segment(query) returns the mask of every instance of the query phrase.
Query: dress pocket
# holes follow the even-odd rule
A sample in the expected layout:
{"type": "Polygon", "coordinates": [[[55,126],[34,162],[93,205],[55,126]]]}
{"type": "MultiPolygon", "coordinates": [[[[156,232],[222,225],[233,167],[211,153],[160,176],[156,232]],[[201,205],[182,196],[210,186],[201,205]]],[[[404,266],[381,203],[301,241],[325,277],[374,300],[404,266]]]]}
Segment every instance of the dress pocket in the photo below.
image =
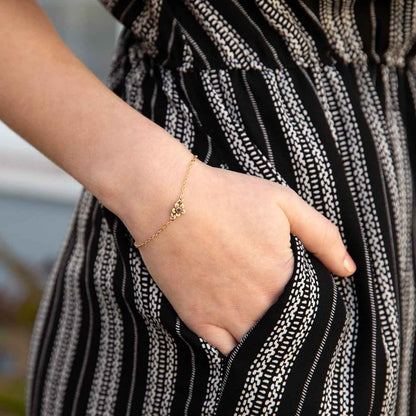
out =
{"type": "Polygon", "coordinates": [[[259,319],[251,326],[241,339],[228,354],[224,354],[216,347],[189,329],[183,321],[179,318],[182,326],[188,331],[198,338],[200,343],[203,344],[206,350],[210,350],[223,359],[226,360],[236,355],[242,347],[255,348],[256,344],[259,348],[262,338],[267,336],[267,328],[272,322],[276,322],[282,312],[284,306],[292,289],[295,277],[300,271],[300,241],[295,235],[291,234],[290,237],[290,242],[294,258],[294,265],[292,273],[281,294],[273,304],[269,306],[259,319]]]}
{"type": "Polygon", "coordinates": [[[168,338],[172,335],[178,348],[182,348],[184,343],[187,348],[191,347],[194,353],[205,355],[213,366],[217,367],[218,362],[226,363],[233,360],[237,356],[245,363],[250,363],[267,342],[273,342],[273,338],[276,334],[291,331],[291,327],[304,318],[305,322],[314,314],[317,307],[319,286],[315,270],[310,257],[299,238],[290,233],[290,242],[294,258],[294,264],[292,273],[281,294],[278,298],[248,330],[242,338],[229,353],[225,355],[216,347],[190,329],[176,312],[151,275],[144,262],[139,251],[134,245],[134,239],[120,219],[106,210],[108,221],[114,220],[118,222],[117,233],[120,247],[124,247],[121,253],[125,257],[132,283],[134,287],[133,292],[137,310],[144,319],[149,328],[149,333],[155,329],[162,332],[164,337],[168,338]]]}
{"type": "MultiPolygon", "coordinates": [[[[188,342],[196,348],[201,347],[211,356],[217,359],[218,357],[224,360],[234,355],[244,346],[258,343],[258,341],[267,336],[267,328],[277,320],[283,309],[293,285],[294,278],[301,273],[300,266],[300,261],[304,255],[299,250],[304,250],[303,246],[299,239],[293,234],[290,235],[290,242],[294,258],[294,264],[292,273],[281,294],[278,298],[248,330],[243,337],[227,355],[223,354],[219,349],[191,330],[179,316],[175,310],[156,283],[153,279],[144,262],[139,251],[134,245],[134,239],[124,224],[120,221],[123,236],[129,241],[127,243],[130,247],[130,261],[132,277],[139,277],[142,281],[146,278],[147,282],[146,287],[153,287],[153,296],[157,293],[162,303],[166,305],[165,309],[169,313],[165,313],[166,321],[161,316],[161,322],[168,330],[177,331],[172,324],[179,325],[179,331],[184,338],[188,342]]],[[[140,297],[147,296],[140,289],[136,296],[140,297]]],[[[150,312],[153,316],[154,311],[150,312]]]]}

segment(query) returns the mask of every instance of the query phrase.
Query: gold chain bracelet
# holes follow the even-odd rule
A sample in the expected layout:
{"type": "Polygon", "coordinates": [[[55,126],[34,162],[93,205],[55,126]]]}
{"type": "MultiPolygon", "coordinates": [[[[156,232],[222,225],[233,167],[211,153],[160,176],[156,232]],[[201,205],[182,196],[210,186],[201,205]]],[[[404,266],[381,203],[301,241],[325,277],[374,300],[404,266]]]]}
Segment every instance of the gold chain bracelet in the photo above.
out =
{"type": "Polygon", "coordinates": [[[181,190],[180,196],[179,198],[171,210],[170,217],[169,221],[162,226],[159,230],[146,240],[140,244],[135,241],[133,245],[137,248],[139,248],[150,242],[153,239],[167,227],[171,223],[177,218],[181,215],[185,214],[185,209],[183,199],[184,190],[186,185],[189,174],[190,169],[193,163],[198,156],[194,155],[188,166],[184,181],[181,190]]]}

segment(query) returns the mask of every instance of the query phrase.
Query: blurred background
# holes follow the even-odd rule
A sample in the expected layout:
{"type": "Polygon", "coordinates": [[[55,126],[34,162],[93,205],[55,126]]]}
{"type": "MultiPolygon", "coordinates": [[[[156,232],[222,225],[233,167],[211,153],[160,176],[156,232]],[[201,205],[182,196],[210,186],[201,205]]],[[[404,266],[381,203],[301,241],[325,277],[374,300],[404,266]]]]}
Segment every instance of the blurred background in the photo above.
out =
{"type": "MultiPolygon", "coordinates": [[[[0,416],[24,415],[24,386],[29,340],[38,304],[45,282],[58,254],[69,226],[70,218],[81,190],[81,185],[0,121],[0,416]]],[[[65,43],[83,63],[105,83],[117,37],[122,27],[98,0],[36,0],[46,12],[65,43]]]]}

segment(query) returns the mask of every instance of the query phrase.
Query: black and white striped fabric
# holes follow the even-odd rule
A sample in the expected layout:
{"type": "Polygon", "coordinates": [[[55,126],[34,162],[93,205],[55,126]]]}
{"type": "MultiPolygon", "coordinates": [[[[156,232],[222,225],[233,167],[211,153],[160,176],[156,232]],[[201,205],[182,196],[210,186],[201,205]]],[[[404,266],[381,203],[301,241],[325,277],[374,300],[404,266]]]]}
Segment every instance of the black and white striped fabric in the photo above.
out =
{"type": "Polygon", "coordinates": [[[107,85],[135,109],[159,124],[208,164],[286,184],[337,226],[358,268],[354,275],[345,279],[334,275],[306,249],[297,235],[290,235],[296,266],[284,292],[227,356],[186,327],[149,273],[125,225],[84,187],[65,239],[46,286],[32,336],[27,379],[27,415],[169,415],[392,416],[415,416],[415,235],[415,194],[416,10],[413,1],[333,0],[100,0],[110,13],[125,25],[119,37],[107,85]]]}

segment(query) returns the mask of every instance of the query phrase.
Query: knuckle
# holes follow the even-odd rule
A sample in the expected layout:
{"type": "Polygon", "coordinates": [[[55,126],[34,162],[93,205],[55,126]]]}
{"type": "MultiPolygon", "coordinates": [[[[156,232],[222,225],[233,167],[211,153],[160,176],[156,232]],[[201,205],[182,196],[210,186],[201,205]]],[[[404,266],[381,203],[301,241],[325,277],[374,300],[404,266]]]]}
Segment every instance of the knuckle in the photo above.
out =
{"type": "Polygon", "coordinates": [[[340,235],[338,227],[333,223],[327,219],[326,224],[323,228],[322,237],[322,245],[326,245],[330,243],[334,243],[338,242],[340,235]]]}
{"type": "Polygon", "coordinates": [[[296,203],[299,198],[300,198],[298,194],[291,188],[287,186],[283,185],[279,185],[279,189],[280,191],[278,194],[278,200],[279,198],[281,202],[284,202],[286,206],[290,206],[296,203]]]}
{"type": "Polygon", "coordinates": [[[300,197],[296,191],[288,186],[283,186],[285,192],[288,197],[295,198],[300,198],[300,197]]]}
{"type": "Polygon", "coordinates": [[[277,189],[281,195],[286,195],[290,196],[296,193],[295,192],[291,187],[279,183],[273,182],[271,182],[272,185],[275,190],[277,189]]]}

